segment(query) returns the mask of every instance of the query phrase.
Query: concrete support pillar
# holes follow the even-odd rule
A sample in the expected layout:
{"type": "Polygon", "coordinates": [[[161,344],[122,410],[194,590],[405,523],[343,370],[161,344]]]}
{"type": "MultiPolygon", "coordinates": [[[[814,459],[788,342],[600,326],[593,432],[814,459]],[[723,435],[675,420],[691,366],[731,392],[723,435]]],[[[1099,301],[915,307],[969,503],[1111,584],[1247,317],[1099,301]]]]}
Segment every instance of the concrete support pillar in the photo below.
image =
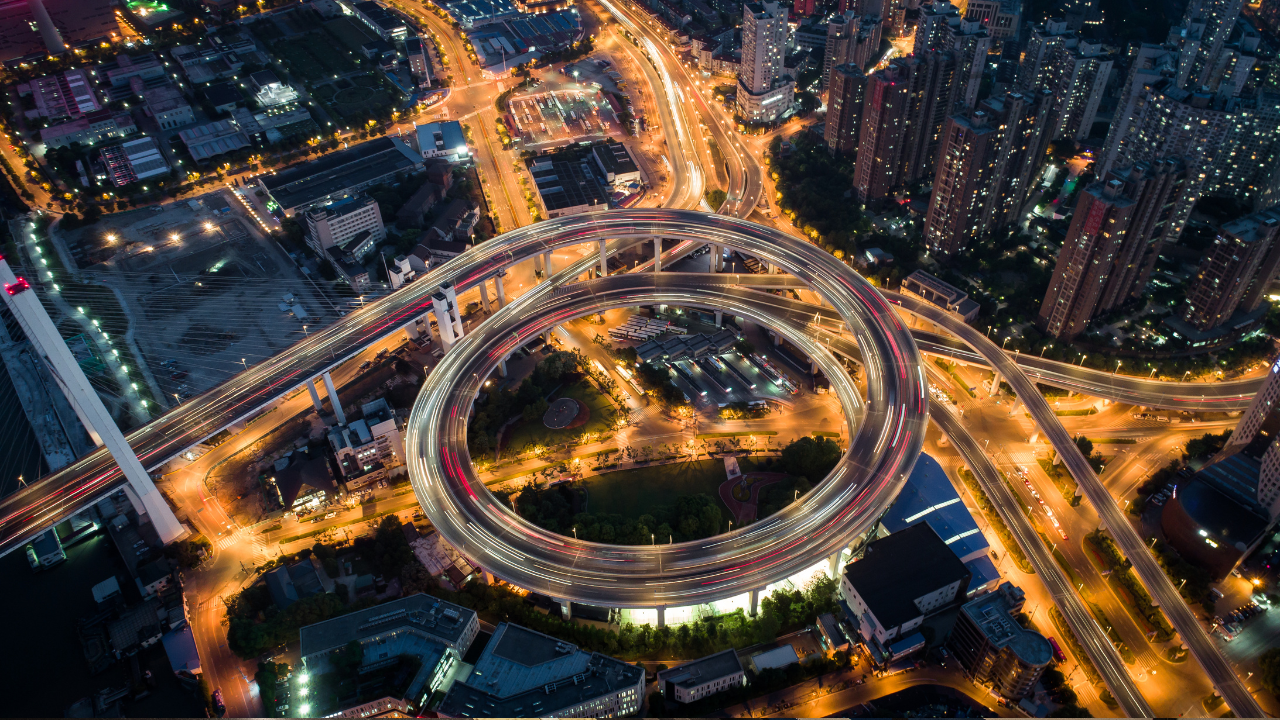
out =
{"type": "Polygon", "coordinates": [[[499,309],[505,307],[506,299],[503,284],[503,279],[507,272],[504,270],[498,272],[494,277],[496,298],[499,309]]]}
{"type": "Polygon", "coordinates": [[[461,339],[465,334],[465,332],[461,318],[461,309],[458,304],[456,290],[451,283],[446,283],[441,285],[441,289],[445,295],[448,309],[456,338],[461,339]]]}
{"type": "Polygon", "coordinates": [[[487,286],[487,281],[482,281],[479,286],[482,303],[482,309],[485,314],[491,313],[489,296],[487,286]]]}
{"type": "Polygon", "coordinates": [[[708,273],[715,273],[717,270],[717,262],[719,254],[719,246],[712,244],[709,247],[709,254],[708,273]]]}
{"type": "Polygon", "coordinates": [[[572,620],[572,615],[571,602],[566,599],[560,599],[559,602],[561,607],[562,619],[567,620],[572,620]]]}
{"type": "Polygon", "coordinates": [[[543,254],[543,263],[545,272],[545,276],[549,278],[553,274],[552,257],[552,251],[548,251],[543,254]]]}
{"type": "Polygon", "coordinates": [[[316,389],[313,378],[305,383],[310,395],[313,405],[317,412],[322,412],[322,402],[316,389]]]}
{"type": "Polygon", "coordinates": [[[749,595],[749,612],[750,616],[754,617],[758,615],[760,588],[755,588],[750,590],[749,595]]]}
{"type": "Polygon", "coordinates": [[[715,251],[715,266],[716,272],[721,272],[725,270],[724,249],[722,246],[716,246],[715,251]]]}
{"type": "Polygon", "coordinates": [[[504,358],[499,361],[498,366],[498,370],[500,377],[504,378],[508,377],[507,358],[504,358]]]}
{"type": "Polygon", "coordinates": [[[608,269],[606,241],[604,240],[599,240],[599,255],[600,265],[599,272],[602,277],[607,277],[609,273],[608,269]]]}
{"type": "Polygon", "coordinates": [[[440,336],[442,347],[445,352],[450,351],[455,341],[453,326],[447,306],[447,301],[443,293],[435,293],[432,298],[435,318],[440,336]]]}
{"type": "Polygon", "coordinates": [[[777,333],[773,331],[769,331],[769,335],[771,339],[774,346],[780,346],[780,337],[777,333]]]}
{"type": "Polygon", "coordinates": [[[339,425],[346,425],[346,420],[339,396],[329,372],[324,372],[323,378],[330,401],[337,420],[339,425]]]}
{"type": "Polygon", "coordinates": [[[829,560],[829,573],[832,578],[838,579],[841,568],[840,560],[841,560],[842,551],[838,551],[832,555],[829,560]]]}
{"type": "Polygon", "coordinates": [[[818,373],[819,369],[815,361],[811,360],[811,366],[810,373],[814,375],[818,373]]]}
{"type": "Polygon", "coordinates": [[[661,267],[662,240],[659,236],[654,239],[655,252],[654,257],[654,272],[660,272],[662,268],[661,267]]]}
{"type": "Polygon", "coordinates": [[[718,328],[722,326],[722,321],[723,311],[719,310],[715,310],[715,323],[718,328]]]}
{"type": "Polygon", "coordinates": [[[993,377],[991,383],[990,396],[998,395],[1001,378],[998,371],[993,373],[993,377]]]}
{"type": "Polygon", "coordinates": [[[665,606],[661,605],[657,607],[657,627],[660,628],[665,627],[665,606]]]}
{"type": "Polygon", "coordinates": [[[482,574],[484,582],[488,585],[491,585],[495,584],[496,580],[492,573],[486,570],[482,570],[482,574]]]}
{"type": "Polygon", "coordinates": [[[538,254],[533,257],[535,273],[543,274],[544,278],[545,276],[543,264],[543,258],[541,254],[538,254]]]}

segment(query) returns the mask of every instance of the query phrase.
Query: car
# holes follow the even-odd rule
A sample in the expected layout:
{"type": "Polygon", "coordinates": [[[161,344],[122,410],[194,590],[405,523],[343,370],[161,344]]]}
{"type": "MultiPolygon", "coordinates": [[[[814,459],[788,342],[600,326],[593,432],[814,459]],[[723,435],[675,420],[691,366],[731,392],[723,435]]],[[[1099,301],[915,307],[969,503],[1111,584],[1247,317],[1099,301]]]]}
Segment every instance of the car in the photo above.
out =
{"type": "Polygon", "coordinates": [[[331,519],[335,517],[336,517],[337,513],[335,512],[331,512],[324,515],[324,519],[331,519]]]}
{"type": "Polygon", "coordinates": [[[372,366],[372,361],[366,360],[360,364],[358,369],[362,372],[372,366]]]}
{"type": "Polygon", "coordinates": [[[179,371],[171,374],[170,378],[174,380],[180,380],[185,378],[190,374],[186,371],[179,371]]]}

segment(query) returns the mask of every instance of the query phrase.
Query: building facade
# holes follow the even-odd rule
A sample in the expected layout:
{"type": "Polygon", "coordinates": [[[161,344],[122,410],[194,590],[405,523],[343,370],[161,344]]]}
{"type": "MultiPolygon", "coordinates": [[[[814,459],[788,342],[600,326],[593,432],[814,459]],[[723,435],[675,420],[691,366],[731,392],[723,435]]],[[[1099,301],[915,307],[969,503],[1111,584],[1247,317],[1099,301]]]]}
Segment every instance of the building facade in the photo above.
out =
{"type": "Polygon", "coordinates": [[[737,108],[739,116],[745,121],[770,123],[778,120],[791,106],[795,88],[793,79],[785,74],[784,63],[788,41],[787,10],[776,3],[761,3],[751,2],[743,5],[742,51],[737,94],[737,108]]]}
{"type": "Polygon", "coordinates": [[[693,702],[733,687],[740,687],[746,684],[745,672],[734,649],[730,649],[659,672],[657,676],[658,689],[668,701],[683,703],[693,702]]]}
{"type": "Polygon", "coordinates": [[[1027,696],[1053,658],[1052,648],[1047,640],[1037,632],[1023,628],[1015,618],[1025,604],[1024,592],[1010,583],[1003,583],[997,590],[970,601],[961,607],[949,643],[957,660],[971,679],[980,684],[987,684],[1002,697],[1014,700],[1027,696]]]}
{"type": "Polygon", "coordinates": [[[832,152],[856,157],[858,146],[863,105],[863,97],[866,86],[867,76],[860,67],[854,64],[841,64],[832,69],[828,101],[828,110],[825,122],[824,139],[832,152]]]}
{"type": "Polygon", "coordinates": [[[368,195],[358,194],[328,205],[317,207],[305,213],[307,229],[306,237],[308,246],[320,256],[325,258],[327,249],[335,246],[346,249],[357,236],[362,236],[359,245],[369,245],[358,249],[363,251],[357,253],[355,247],[350,250],[357,258],[364,257],[378,242],[387,238],[378,203],[368,195]]]}

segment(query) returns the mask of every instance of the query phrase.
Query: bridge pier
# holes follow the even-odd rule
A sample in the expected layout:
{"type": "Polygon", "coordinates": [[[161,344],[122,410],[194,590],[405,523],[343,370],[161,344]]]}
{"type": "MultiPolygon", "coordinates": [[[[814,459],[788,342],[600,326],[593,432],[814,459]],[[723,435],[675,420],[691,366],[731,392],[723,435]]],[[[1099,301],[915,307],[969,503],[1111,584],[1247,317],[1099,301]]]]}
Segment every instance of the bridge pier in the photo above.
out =
{"type": "Polygon", "coordinates": [[[657,608],[657,627],[660,628],[665,627],[665,606],[660,604],[657,608]]]}
{"type": "Polygon", "coordinates": [[[600,269],[599,269],[601,277],[607,277],[609,274],[608,270],[606,240],[599,240],[599,253],[600,269]]]}
{"type": "Polygon", "coordinates": [[[345,414],[342,408],[340,399],[329,372],[323,373],[323,380],[334,412],[339,425],[345,425],[346,421],[345,414]]]}
{"type": "Polygon", "coordinates": [[[322,412],[322,402],[316,389],[314,379],[310,379],[305,383],[314,407],[317,412],[318,413],[322,412]]]}
{"type": "Polygon", "coordinates": [[[506,270],[501,270],[494,276],[495,292],[498,308],[501,309],[505,306],[506,301],[505,297],[505,293],[503,285],[503,279],[506,274],[506,270]]]}
{"type": "Polygon", "coordinates": [[[760,588],[754,588],[749,591],[749,614],[753,617],[757,616],[759,607],[760,588]]]}
{"type": "Polygon", "coordinates": [[[500,377],[508,377],[507,362],[507,358],[505,357],[499,360],[498,366],[498,370],[500,377]]]}
{"type": "Polygon", "coordinates": [[[465,334],[464,327],[461,318],[461,309],[458,305],[456,291],[452,283],[444,283],[440,287],[444,293],[448,304],[447,306],[450,316],[450,320],[454,326],[454,333],[457,338],[462,338],[465,334]]]}
{"type": "Polygon", "coordinates": [[[1001,377],[998,371],[993,371],[993,376],[989,396],[993,396],[998,395],[1001,377]]]}
{"type": "Polygon", "coordinates": [[[654,257],[654,272],[656,273],[661,271],[662,238],[656,236],[654,239],[655,252],[654,257]]]}
{"type": "Polygon", "coordinates": [[[552,261],[552,251],[548,250],[543,255],[544,277],[548,278],[553,274],[552,261]]]}
{"type": "Polygon", "coordinates": [[[11,289],[0,295],[39,354],[46,358],[61,389],[86,426],[87,431],[105,446],[127,480],[130,493],[138,498],[140,511],[145,511],[163,544],[168,544],[182,537],[186,532],[117,426],[42,305],[35,292],[17,278],[4,259],[0,257],[0,283],[11,289]]]}
{"type": "Polygon", "coordinates": [[[717,328],[722,327],[722,321],[723,311],[719,310],[715,310],[715,323],[717,328]]]}
{"type": "Polygon", "coordinates": [[[561,608],[562,620],[571,620],[572,616],[571,601],[564,599],[558,599],[561,608]]]}
{"type": "Polygon", "coordinates": [[[487,285],[487,280],[482,280],[479,285],[480,292],[482,303],[481,307],[485,315],[490,314],[490,303],[487,285]]]}
{"type": "Polygon", "coordinates": [[[840,565],[842,550],[839,550],[831,556],[829,560],[829,573],[833,579],[838,579],[841,568],[840,565]]]}
{"type": "Polygon", "coordinates": [[[446,298],[443,293],[437,292],[432,296],[433,308],[443,350],[447,353],[452,349],[455,339],[453,324],[451,320],[446,298]]]}

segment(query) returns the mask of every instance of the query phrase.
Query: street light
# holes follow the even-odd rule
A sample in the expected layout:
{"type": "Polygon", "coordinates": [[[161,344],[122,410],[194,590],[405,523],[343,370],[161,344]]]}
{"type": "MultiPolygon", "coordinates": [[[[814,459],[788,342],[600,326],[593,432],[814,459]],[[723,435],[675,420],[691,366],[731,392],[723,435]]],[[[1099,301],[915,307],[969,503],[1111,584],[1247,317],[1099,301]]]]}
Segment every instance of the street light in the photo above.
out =
{"type": "Polygon", "coordinates": [[[246,359],[244,358],[242,358],[242,364],[247,371],[247,366],[246,359]]]}
{"type": "Polygon", "coordinates": [[[1119,369],[1123,362],[1118,360],[1116,369],[1113,371],[1113,375],[1117,374],[1119,369]]]}
{"type": "Polygon", "coordinates": [[[1082,367],[1084,360],[1087,359],[1087,354],[1084,354],[1081,359],[1080,364],[1081,368],[1082,367]]]}
{"type": "Polygon", "coordinates": [[[303,325],[304,335],[304,337],[309,337],[308,329],[308,325],[303,325]]]}

